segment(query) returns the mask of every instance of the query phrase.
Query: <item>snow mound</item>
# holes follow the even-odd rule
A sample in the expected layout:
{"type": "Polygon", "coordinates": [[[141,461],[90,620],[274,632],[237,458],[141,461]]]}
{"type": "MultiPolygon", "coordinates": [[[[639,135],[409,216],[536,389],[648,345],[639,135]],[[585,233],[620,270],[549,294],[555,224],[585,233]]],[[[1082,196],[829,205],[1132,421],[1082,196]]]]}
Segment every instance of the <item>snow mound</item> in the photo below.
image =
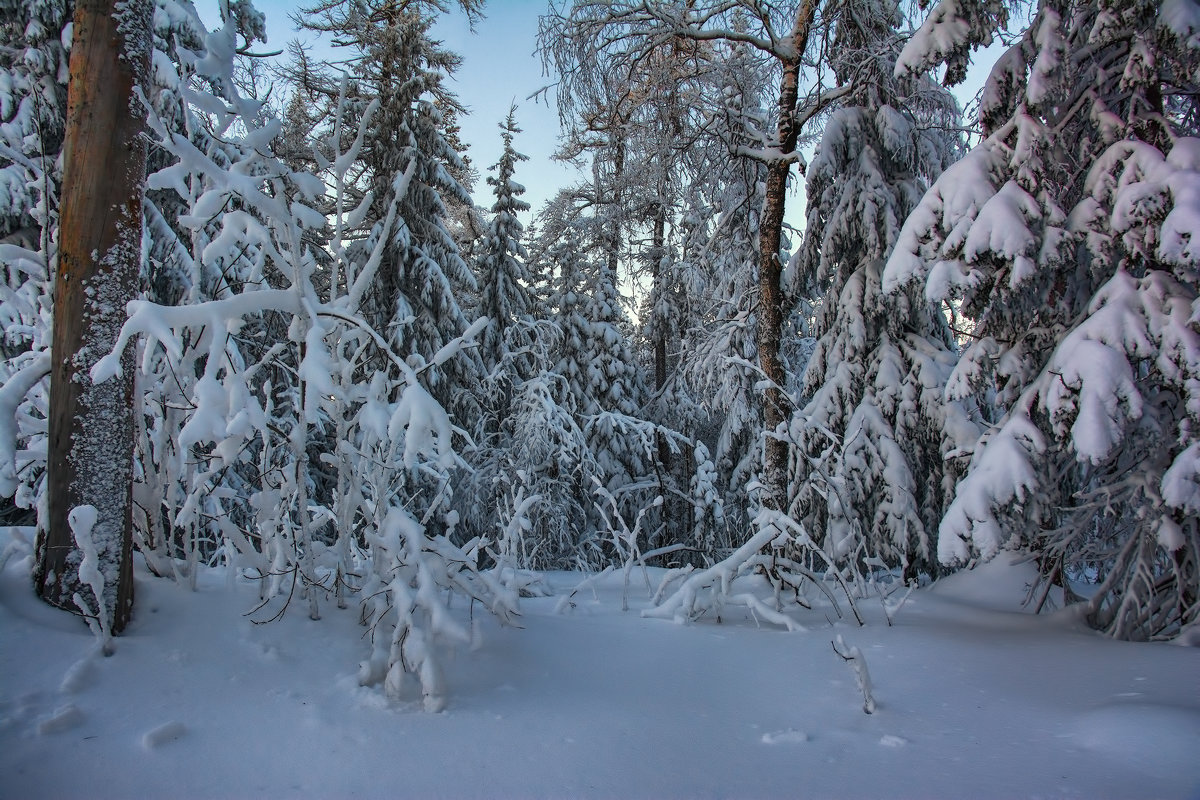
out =
{"type": "Polygon", "coordinates": [[[1038,578],[1036,565],[1021,554],[1002,551],[991,560],[969,569],[957,572],[940,579],[929,589],[932,593],[946,599],[977,608],[999,611],[1029,612],[1024,603],[1029,588],[1038,578]]]}
{"type": "Polygon", "coordinates": [[[801,744],[806,742],[810,739],[805,732],[789,728],[789,729],[774,732],[764,733],[761,738],[762,742],[769,745],[788,744],[801,744]]]}
{"type": "Polygon", "coordinates": [[[38,735],[45,735],[59,733],[77,727],[82,723],[84,718],[82,713],[74,704],[68,704],[55,711],[53,715],[39,723],[37,729],[38,735]]]}
{"type": "Polygon", "coordinates": [[[95,679],[95,668],[92,656],[89,655],[72,664],[66,671],[60,685],[60,692],[64,694],[76,694],[92,685],[95,679]]]}
{"type": "Polygon", "coordinates": [[[1180,646],[1191,647],[1200,647],[1200,623],[1193,623],[1182,630],[1172,643],[1180,646]]]}

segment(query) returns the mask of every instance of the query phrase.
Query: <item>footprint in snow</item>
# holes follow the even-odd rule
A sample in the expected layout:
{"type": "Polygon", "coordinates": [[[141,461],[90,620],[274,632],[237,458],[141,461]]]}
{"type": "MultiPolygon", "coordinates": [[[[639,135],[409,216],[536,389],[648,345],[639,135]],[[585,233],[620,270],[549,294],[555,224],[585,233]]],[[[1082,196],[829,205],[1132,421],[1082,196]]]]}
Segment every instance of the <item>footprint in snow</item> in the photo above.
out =
{"type": "Polygon", "coordinates": [[[895,748],[905,746],[908,742],[908,740],[899,736],[889,734],[881,737],[878,743],[882,746],[895,748]]]}
{"type": "Polygon", "coordinates": [[[142,737],[142,745],[147,750],[152,750],[177,739],[184,735],[187,729],[183,723],[176,721],[171,721],[146,732],[142,737]]]}
{"type": "Polygon", "coordinates": [[[38,735],[49,735],[72,729],[81,724],[85,718],[82,713],[74,704],[68,704],[55,711],[53,715],[39,722],[37,726],[38,735]]]}
{"type": "Polygon", "coordinates": [[[771,745],[786,744],[800,744],[808,741],[808,735],[804,732],[789,728],[785,730],[766,733],[762,734],[761,741],[765,744],[771,745]]]}
{"type": "Polygon", "coordinates": [[[78,693],[92,684],[95,676],[95,665],[92,656],[87,656],[72,664],[66,671],[60,684],[59,691],[64,694],[73,694],[78,693]]]}

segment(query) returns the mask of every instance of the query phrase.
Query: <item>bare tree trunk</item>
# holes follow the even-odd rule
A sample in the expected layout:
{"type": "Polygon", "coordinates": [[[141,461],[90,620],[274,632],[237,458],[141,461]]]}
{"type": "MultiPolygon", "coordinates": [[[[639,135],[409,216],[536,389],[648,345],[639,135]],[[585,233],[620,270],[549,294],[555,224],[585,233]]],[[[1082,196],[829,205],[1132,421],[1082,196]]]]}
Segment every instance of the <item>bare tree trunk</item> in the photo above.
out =
{"type": "MultiPolygon", "coordinates": [[[[658,303],[658,295],[670,289],[664,285],[665,277],[662,273],[662,263],[666,253],[666,223],[667,209],[665,201],[660,200],[655,207],[650,252],[653,295],[658,303]]],[[[651,317],[655,322],[653,330],[654,366],[654,389],[656,393],[661,393],[667,383],[667,340],[666,321],[657,318],[657,309],[651,309],[651,317]]],[[[659,197],[666,197],[665,180],[659,189],[659,197]]]]}
{"type": "Polygon", "coordinates": [[[36,584],[39,595],[53,605],[98,619],[107,632],[120,633],[129,619],[133,603],[131,489],[134,423],[132,411],[133,368],[132,347],[122,355],[123,376],[94,385],[89,374],[93,365],[113,348],[124,320],[126,303],[136,296],[140,262],[146,151],[142,114],[132,91],[146,75],[150,59],[151,0],[79,0],[75,9],[70,64],[58,265],[55,285],[47,483],[48,507],[39,539],[36,584]]]}
{"type": "MultiPolygon", "coordinates": [[[[667,193],[665,175],[659,185],[659,200],[654,211],[651,248],[652,297],[656,305],[661,301],[661,293],[669,291],[661,270],[666,251],[666,226],[667,208],[665,200],[667,193]]],[[[659,317],[658,307],[651,309],[653,349],[654,353],[654,395],[660,398],[667,382],[667,321],[659,317]]],[[[662,507],[663,525],[661,534],[651,541],[651,545],[668,541],[680,541],[675,535],[678,522],[682,517],[679,499],[666,492],[664,487],[664,503],[662,507]]],[[[663,433],[659,430],[656,434],[657,457],[662,472],[670,475],[674,466],[669,442],[663,433]]],[[[660,473],[660,484],[664,480],[660,473]]]]}
{"type": "Polygon", "coordinates": [[[777,136],[780,157],[768,163],[767,169],[763,218],[760,227],[760,296],[757,341],[761,369],[770,382],[764,394],[765,447],[763,483],[765,487],[764,506],[776,510],[784,510],[787,476],[788,444],[774,434],[789,416],[783,389],[786,379],[780,355],[783,323],[786,311],[784,291],[781,283],[783,271],[780,255],[788,178],[791,167],[790,157],[796,147],[799,133],[795,118],[798,96],[800,64],[812,27],[817,0],[807,0],[798,11],[791,38],[793,45],[792,56],[784,61],[779,91],[777,136]]]}

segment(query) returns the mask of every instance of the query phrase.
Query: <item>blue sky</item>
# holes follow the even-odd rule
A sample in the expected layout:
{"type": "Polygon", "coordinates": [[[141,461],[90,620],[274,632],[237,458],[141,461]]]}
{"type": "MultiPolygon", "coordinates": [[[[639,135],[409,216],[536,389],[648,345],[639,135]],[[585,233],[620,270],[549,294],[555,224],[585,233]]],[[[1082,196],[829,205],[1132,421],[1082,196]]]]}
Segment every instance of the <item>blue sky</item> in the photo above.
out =
{"type": "MultiPolygon", "coordinates": [[[[546,9],[546,0],[491,0],[486,9],[487,18],[477,23],[473,34],[461,12],[443,16],[434,30],[449,49],[463,56],[463,64],[452,80],[455,91],[471,113],[461,121],[462,137],[470,146],[469,154],[482,175],[498,160],[502,146],[498,126],[514,101],[518,104],[517,121],[522,130],[515,142],[516,149],[530,158],[519,166],[515,179],[527,187],[526,199],[535,211],[561,187],[578,178],[576,170],[551,159],[557,145],[559,123],[553,92],[545,92],[536,100],[529,97],[553,80],[543,75],[540,57],[535,53],[538,18],[546,9]]],[[[482,179],[475,192],[477,204],[489,209],[493,200],[489,188],[482,179]]]]}

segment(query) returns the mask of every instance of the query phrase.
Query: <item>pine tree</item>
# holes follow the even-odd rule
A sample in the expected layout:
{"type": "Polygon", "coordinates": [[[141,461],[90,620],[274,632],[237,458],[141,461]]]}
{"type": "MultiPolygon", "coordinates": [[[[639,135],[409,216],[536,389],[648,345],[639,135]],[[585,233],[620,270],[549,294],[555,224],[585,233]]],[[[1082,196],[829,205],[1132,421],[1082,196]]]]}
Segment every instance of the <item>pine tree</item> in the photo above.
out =
{"type": "Polygon", "coordinates": [[[543,222],[541,236],[544,258],[554,276],[549,304],[561,333],[552,371],[558,378],[556,395],[559,403],[578,415],[590,413],[594,407],[589,394],[588,363],[585,348],[591,334],[591,327],[583,312],[586,297],[587,275],[591,271],[580,237],[579,224],[573,215],[572,200],[569,193],[563,191],[547,205],[540,218],[543,222]]]}
{"type": "MultiPolygon", "coordinates": [[[[329,34],[350,51],[347,65],[350,83],[347,101],[358,113],[374,99],[380,105],[356,155],[358,176],[350,179],[351,186],[370,193],[369,207],[361,223],[367,236],[355,250],[356,258],[371,252],[385,228],[383,221],[394,217],[375,284],[367,298],[369,319],[401,349],[412,349],[414,356],[426,361],[468,327],[459,299],[476,288],[473,276],[447,226],[447,201],[470,205],[469,194],[454,174],[465,175],[467,168],[450,139],[452,123],[441,109],[458,109],[457,102],[442,80],[457,67],[461,59],[431,38],[430,29],[441,4],[427,1],[401,4],[385,1],[363,4],[340,0],[327,0],[306,9],[305,28],[329,34]]],[[[470,358],[428,368],[437,398],[452,407],[465,398],[466,376],[474,371],[470,358]]],[[[341,84],[328,69],[309,68],[294,77],[301,82],[299,89],[332,104],[339,95],[341,84]]],[[[458,5],[474,20],[482,4],[476,0],[459,0],[458,5]]]]}
{"type": "MultiPolygon", "coordinates": [[[[939,530],[939,556],[945,564],[990,557],[1004,547],[1029,548],[1043,570],[1035,604],[1040,608],[1056,585],[1072,600],[1070,580],[1093,577],[1099,584],[1085,606],[1092,624],[1116,637],[1169,637],[1200,615],[1200,533],[1197,529],[1195,418],[1200,342],[1191,314],[1197,298],[1194,190],[1197,175],[1195,22],[1200,12],[1193,0],[1082,3],[1042,0],[1028,30],[994,67],[980,105],[987,138],[942,176],[908,220],[885,274],[885,289],[920,282],[931,300],[952,299],[972,324],[971,341],[948,385],[949,398],[993,394],[999,421],[981,438],[939,530]]],[[[918,37],[900,65],[927,62],[936,36],[918,37]]]]}
{"type": "MultiPolygon", "coordinates": [[[[503,147],[500,159],[492,168],[497,174],[487,179],[495,194],[491,220],[477,244],[476,272],[480,295],[474,311],[487,318],[480,340],[479,354],[484,380],[475,388],[481,413],[468,459],[471,469],[460,503],[463,538],[492,536],[498,523],[491,511],[504,509],[510,501],[513,513],[549,502],[561,510],[561,493],[553,489],[544,468],[552,461],[570,459],[571,443],[558,439],[563,452],[556,455],[544,451],[541,443],[554,441],[561,432],[555,422],[571,416],[548,398],[550,386],[546,378],[552,334],[546,323],[534,318],[540,302],[528,267],[529,255],[523,241],[525,231],[517,215],[530,207],[520,198],[525,189],[514,178],[516,166],[527,157],[514,150],[513,141],[520,129],[515,122],[515,103],[501,125],[503,147]]],[[[544,524],[520,539],[520,548],[510,542],[502,548],[504,557],[520,567],[566,564],[557,560],[566,550],[565,520],[560,514],[549,532],[544,524]]]]}

